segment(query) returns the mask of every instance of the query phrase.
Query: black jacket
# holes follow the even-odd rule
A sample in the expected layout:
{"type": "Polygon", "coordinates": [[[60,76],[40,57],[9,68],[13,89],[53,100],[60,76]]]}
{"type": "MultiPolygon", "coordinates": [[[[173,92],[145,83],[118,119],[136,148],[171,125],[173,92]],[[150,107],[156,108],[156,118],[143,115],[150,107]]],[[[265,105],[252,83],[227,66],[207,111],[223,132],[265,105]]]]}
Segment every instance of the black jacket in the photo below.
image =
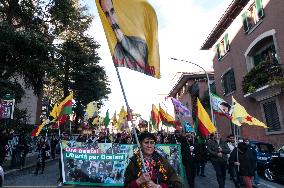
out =
{"type": "Polygon", "coordinates": [[[216,162],[227,162],[228,156],[226,155],[230,153],[230,150],[226,142],[225,142],[221,140],[220,141],[218,144],[216,140],[210,140],[207,145],[208,146],[207,149],[210,156],[210,160],[216,162]],[[218,157],[219,147],[222,149],[221,154],[222,152],[222,157],[218,157]]]}
{"type": "Polygon", "coordinates": [[[254,176],[255,174],[256,166],[254,154],[252,149],[251,149],[244,143],[240,143],[238,146],[238,148],[234,148],[230,156],[229,161],[231,164],[235,162],[239,161],[240,164],[239,169],[239,174],[242,176],[254,176]]]}

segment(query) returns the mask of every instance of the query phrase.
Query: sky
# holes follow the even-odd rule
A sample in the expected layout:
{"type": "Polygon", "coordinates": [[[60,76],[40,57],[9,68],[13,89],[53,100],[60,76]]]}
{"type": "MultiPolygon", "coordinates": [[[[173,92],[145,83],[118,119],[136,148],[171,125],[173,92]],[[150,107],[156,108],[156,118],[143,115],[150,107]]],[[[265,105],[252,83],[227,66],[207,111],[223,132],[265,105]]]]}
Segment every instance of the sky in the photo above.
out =
{"type": "MultiPolygon", "coordinates": [[[[144,119],[149,120],[152,104],[158,105],[160,103],[171,113],[171,105],[169,101],[165,101],[164,97],[169,94],[174,85],[172,81],[177,72],[196,72],[201,71],[198,67],[184,62],[173,61],[170,57],[187,60],[195,63],[201,66],[206,70],[213,70],[212,58],[213,58],[213,51],[201,51],[200,48],[232,0],[148,0],[155,10],[158,18],[158,35],[160,59],[161,79],[157,79],[122,67],[118,67],[128,103],[131,109],[136,113],[141,114],[144,119]]],[[[92,26],[88,32],[101,46],[98,51],[101,58],[100,65],[105,68],[110,84],[111,93],[108,100],[104,101],[104,105],[101,110],[101,114],[103,117],[108,109],[111,117],[116,110],[117,115],[123,105],[126,106],[124,100],[117,76],[100,19],[95,4],[95,0],[85,0],[91,14],[95,16],[92,26]]]]}

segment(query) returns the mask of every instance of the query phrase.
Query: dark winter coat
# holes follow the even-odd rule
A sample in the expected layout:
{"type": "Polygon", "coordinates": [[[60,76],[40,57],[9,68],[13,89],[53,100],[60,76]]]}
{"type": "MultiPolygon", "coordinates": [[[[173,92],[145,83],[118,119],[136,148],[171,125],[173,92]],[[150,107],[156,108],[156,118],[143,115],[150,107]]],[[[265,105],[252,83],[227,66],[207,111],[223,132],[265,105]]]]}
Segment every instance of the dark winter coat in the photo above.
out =
{"type": "Polygon", "coordinates": [[[252,149],[248,148],[250,147],[244,143],[239,143],[238,146],[238,148],[234,148],[234,149],[230,155],[229,162],[232,164],[238,161],[240,164],[239,168],[239,172],[240,176],[254,176],[255,174],[256,166],[255,157],[252,149]]]}
{"type": "Polygon", "coordinates": [[[207,149],[204,143],[199,144],[198,142],[196,145],[195,143],[195,158],[197,162],[206,162],[207,160],[207,149]]]}
{"type": "MultiPolygon", "coordinates": [[[[154,175],[153,174],[152,179],[154,183],[158,183],[163,186],[177,188],[183,188],[183,185],[181,180],[174,169],[169,163],[166,159],[156,152],[154,152],[153,155],[153,159],[157,158],[158,159],[160,158],[162,162],[164,165],[168,179],[166,182],[163,182],[162,178],[158,172],[154,175]],[[155,177],[153,180],[153,176],[155,176],[155,177]]],[[[130,161],[127,167],[124,175],[125,177],[124,187],[128,188],[132,188],[137,187],[139,186],[135,182],[138,177],[139,170],[138,172],[139,167],[138,165],[136,156],[134,156],[130,158],[130,161]]]]}
{"type": "Polygon", "coordinates": [[[215,140],[210,140],[207,145],[207,149],[209,153],[210,157],[210,160],[216,162],[227,162],[228,156],[226,155],[230,153],[230,150],[226,142],[220,140],[219,145],[218,142],[215,140]],[[222,152],[222,157],[218,157],[219,147],[222,149],[221,154],[222,152]]]}

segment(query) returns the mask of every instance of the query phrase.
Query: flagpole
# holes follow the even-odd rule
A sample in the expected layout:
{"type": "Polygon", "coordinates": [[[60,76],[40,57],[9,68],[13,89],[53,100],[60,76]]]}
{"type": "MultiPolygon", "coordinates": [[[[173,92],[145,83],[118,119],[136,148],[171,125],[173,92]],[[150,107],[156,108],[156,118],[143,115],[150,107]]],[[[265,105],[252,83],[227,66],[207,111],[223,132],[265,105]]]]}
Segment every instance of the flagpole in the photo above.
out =
{"type": "Polygon", "coordinates": [[[142,153],[141,146],[139,142],[135,126],[133,122],[132,115],[132,113],[129,106],[128,101],[126,97],[125,91],[123,86],[119,72],[117,66],[114,65],[117,75],[120,85],[123,95],[124,99],[127,109],[127,114],[128,114],[130,118],[133,131],[134,135],[139,151],[139,152],[141,159],[144,172],[147,172],[146,166],[145,164],[144,157],[142,153]]]}
{"type": "MultiPolygon", "coordinates": [[[[61,135],[60,128],[60,120],[58,119],[57,123],[58,121],[58,128],[59,132],[58,130],[59,134],[58,132],[59,136],[59,139],[61,135]]],[[[58,116],[58,118],[59,118],[59,117],[58,116]]]]}
{"type": "Polygon", "coordinates": [[[70,119],[69,127],[70,131],[70,136],[71,134],[71,121],[70,119]]]}
{"type": "MultiPolygon", "coordinates": [[[[233,124],[234,132],[235,143],[236,151],[236,156],[237,162],[239,162],[238,157],[238,151],[237,142],[237,138],[236,133],[238,132],[237,129],[236,125],[232,123],[233,124]]],[[[239,172],[239,166],[238,164],[237,169],[239,172]]]]}
{"type": "Polygon", "coordinates": [[[209,78],[209,76],[207,72],[204,68],[197,64],[186,60],[174,58],[170,58],[173,60],[177,61],[186,62],[194,65],[202,69],[206,75],[207,79],[208,88],[209,94],[210,110],[211,110],[211,119],[214,125],[216,126],[215,118],[214,116],[212,104],[211,93],[211,89],[209,81],[210,81],[209,78]]]}

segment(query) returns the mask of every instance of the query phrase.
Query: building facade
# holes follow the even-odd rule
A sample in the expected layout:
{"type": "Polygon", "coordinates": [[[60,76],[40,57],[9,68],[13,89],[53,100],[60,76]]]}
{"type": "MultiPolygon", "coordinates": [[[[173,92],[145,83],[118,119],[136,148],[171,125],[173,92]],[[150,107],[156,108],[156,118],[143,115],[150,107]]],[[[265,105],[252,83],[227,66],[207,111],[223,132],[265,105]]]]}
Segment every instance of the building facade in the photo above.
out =
{"type": "MultiPolygon", "coordinates": [[[[200,49],[207,50],[212,49],[215,53],[213,60],[214,76],[217,94],[229,103],[232,101],[232,96],[243,106],[251,116],[255,117],[267,125],[269,129],[265,129],[261,127],[244,125],[239,128],[241,137],[273,143],[276,149],[284,144],[284,100],[283,87],[284,39],[284,25],[282,19],[284,16],[284,0],[234,0],[229,6],[200,49]]],[[[224,136],[232,133],[234,127],[228,119],[216,116],[217,128],[224,136]]]]}
{"type": "Polygon", "coordinates": [[[21,100],[21,102],[16,104],[19,109],[23,110],[27,110],[28,120],[27,122],[28,124],[37,125],[41,123],[40,121],[41,109],[42,105],[41,96],[40,97],[36,96],[31,88],[26,87],[24,82],[23,79],[18,79],[17,82],[22,85],[23,89],[24,89],[25,93],[21,100]]]}
{"type": "MultiPolygon", "coordinates": [[[[174,84],[173,83],[173,87],[168,95],[168,97],[172,97],[178,100],[192,112],[191,117],[186,120],[192,125],[194,125],[195,112],[196,100],[197,97],[206,105],[204,106],[209,108],[209,106],[208,85],[207,78],[205,73],[195,72],[190,73],[188,72],[180,72],[176,74],[176,80],[174,84]]],[[[209,77],[209,83],[211,84],[211,88],[214,88],[214,73],[212,72],[207,72],[209,77]]],[[[207,111],[210,112],[210,110],[207,111]]]]}

